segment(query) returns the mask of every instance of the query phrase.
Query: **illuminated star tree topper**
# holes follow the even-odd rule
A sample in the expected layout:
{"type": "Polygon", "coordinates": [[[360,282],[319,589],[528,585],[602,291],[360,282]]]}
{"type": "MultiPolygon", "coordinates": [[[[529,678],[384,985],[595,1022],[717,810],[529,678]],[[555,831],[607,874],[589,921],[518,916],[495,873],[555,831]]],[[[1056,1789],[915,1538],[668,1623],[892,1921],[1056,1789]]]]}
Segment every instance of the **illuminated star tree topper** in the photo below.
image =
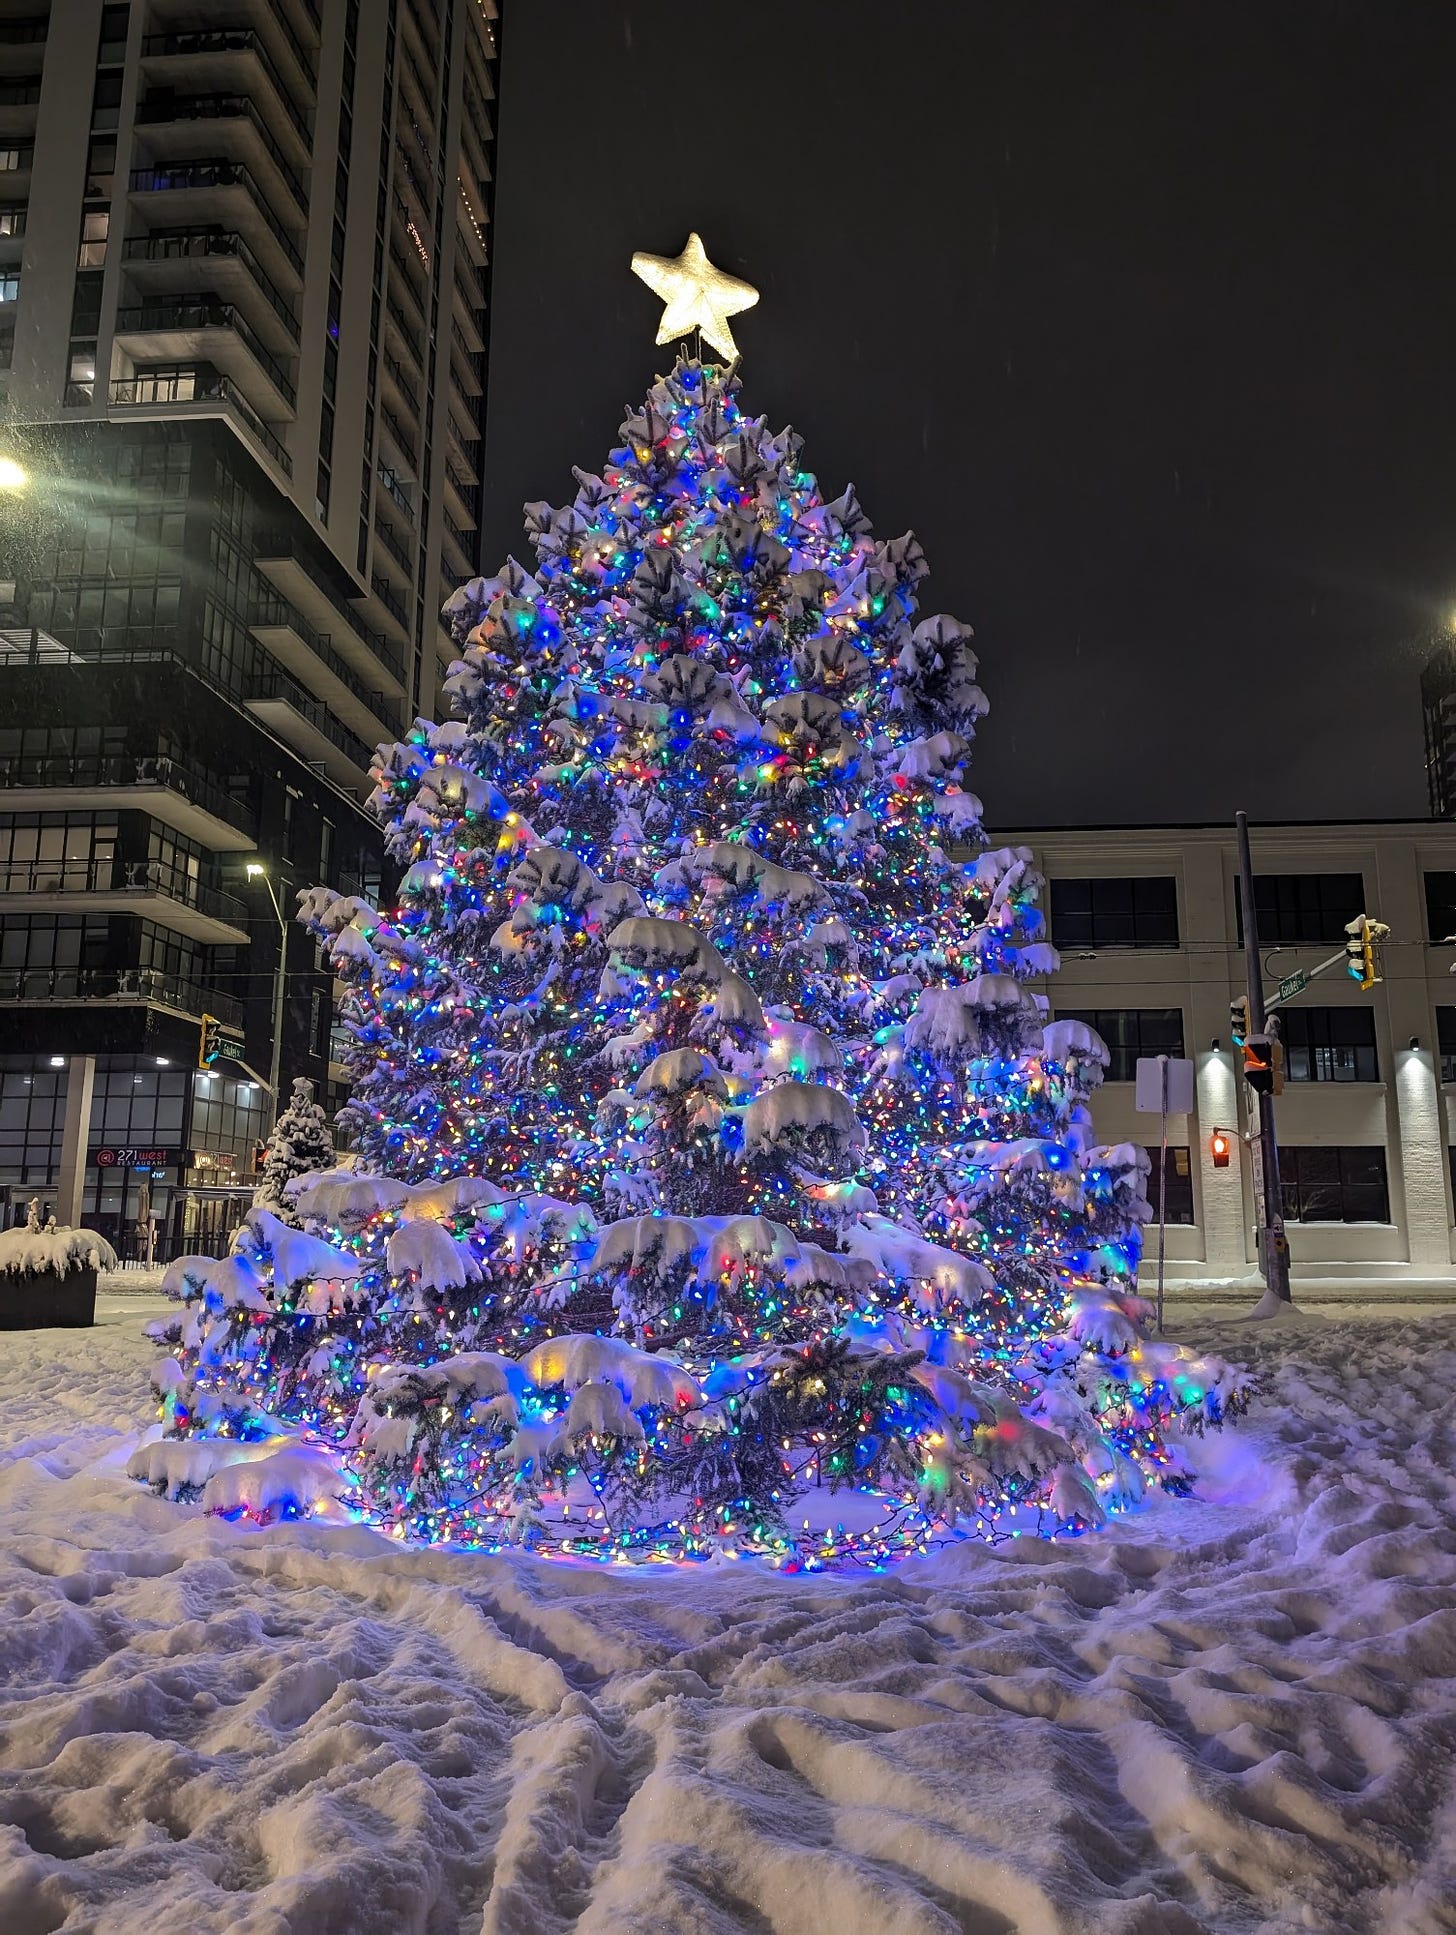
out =
{"type": "Polygon", "coordinates": [[[709,261],[698,233],[692,232],[680,257],[668,258],[637,250],[631,260],[632,271],[666,304],[655,341],[660,345],[688,336],[696,327],[711,347],[732,361],[739,354],[728,318],[758,304],[759,292],[752,284],[727,274],[709,261]]]}

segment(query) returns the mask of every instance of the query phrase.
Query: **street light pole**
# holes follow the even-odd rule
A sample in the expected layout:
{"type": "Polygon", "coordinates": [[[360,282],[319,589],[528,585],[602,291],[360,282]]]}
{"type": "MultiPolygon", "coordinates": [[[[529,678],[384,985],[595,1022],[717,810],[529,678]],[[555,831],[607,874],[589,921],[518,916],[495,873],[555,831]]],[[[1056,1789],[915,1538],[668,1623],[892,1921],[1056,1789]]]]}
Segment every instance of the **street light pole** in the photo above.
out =
{"type": "Polygon", "coordinates": [[[272,1101],[272,1126],[275,1127],[282,1110],[280,1091],[281,1043],[284,1013],[288,923],[265,868],[258,862],[249,862],[246,869],[248,878],[261,881],[278,923],[279,931],[279,952],[274,977],[272,1030],[269,1084],[272,1101]]]}
{"type": "MultiPolygon", "coordinates": [[[[1266,1090],[1257,1094],[1262,1201],[1258,1206],[1262,1271],[1269,1293],[1282,1303],[1291,1303],[1288,1244],[1282,1210],[1282,1196],[1273,1094],[1266,1090]]],[[[1241,810],[1236,813],[1243,933],[1247,976],[1249,1033],[1263,1037],[1266,1030],[1266,1010],[1264,1001],[1247,815],[1241,810]]]]}

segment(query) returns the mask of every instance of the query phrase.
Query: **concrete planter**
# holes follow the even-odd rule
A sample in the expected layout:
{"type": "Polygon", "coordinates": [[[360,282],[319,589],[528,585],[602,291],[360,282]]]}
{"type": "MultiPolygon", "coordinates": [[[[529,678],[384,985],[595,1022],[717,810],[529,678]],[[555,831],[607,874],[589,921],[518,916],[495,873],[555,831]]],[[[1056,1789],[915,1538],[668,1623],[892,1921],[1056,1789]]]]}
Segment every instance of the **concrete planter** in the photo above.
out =
{"type": "Polygon", "coordinates": [[[94,1326],[97,1279],[96,1269],[82,1268],[65,1271],[0,1271],[0,1331],[90,1327],[94,1326]]]}

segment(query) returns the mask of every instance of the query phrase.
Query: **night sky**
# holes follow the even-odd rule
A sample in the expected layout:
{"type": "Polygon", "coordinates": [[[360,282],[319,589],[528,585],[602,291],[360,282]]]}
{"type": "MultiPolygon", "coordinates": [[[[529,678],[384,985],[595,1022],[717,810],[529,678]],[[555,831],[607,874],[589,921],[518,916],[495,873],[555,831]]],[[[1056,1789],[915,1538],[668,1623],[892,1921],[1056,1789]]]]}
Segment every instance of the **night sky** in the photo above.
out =
{"type": "Polygon", "coordinates": [[[569,500],[572,464],[600,470],[623,412],[671,357],[653,344],[661,304],[627,270],[634,248],[675,255],[696,227],[715,262],[761,288],[760,306],[735,320],[747,408],[796,427],[827,496],[852,480],[879,534],[914,528],[931,562],[921,609],[951,611],[975,627],[990,707],[974,771],[991,826],[1257,819],[1424,815],[1418,669],[1434,630],[1456,607],[1456,228],[1452,152],[1456,9],[1452,0],[1230,4],[952,0],[749,0],[716,10],[664,0],[506,0],[503,40],[485,518],[488,559],[525,553],[518,508],[525,499],[569,500]]]}

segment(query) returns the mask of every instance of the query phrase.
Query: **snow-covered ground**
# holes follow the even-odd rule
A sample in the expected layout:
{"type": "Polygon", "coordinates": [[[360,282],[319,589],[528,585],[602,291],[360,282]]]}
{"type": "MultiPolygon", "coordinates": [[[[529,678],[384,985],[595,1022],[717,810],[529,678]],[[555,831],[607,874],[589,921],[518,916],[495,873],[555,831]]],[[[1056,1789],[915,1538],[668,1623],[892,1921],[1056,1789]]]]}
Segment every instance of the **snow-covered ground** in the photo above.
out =
{"type": "Polygon", "coordinates": [[[1201,1930],[1456,1931],[1456,1316],[1201,1329],[1198,1339],[1251,1358],[1268,1381],[1251,1419],[1213,1444],[1203,1499],[1161,1503],[1103,1535],[1067,1546],[959,1547],[891,1574],[805,1581],[728,1568],[683,1576],[407,1551],[353,1528],[233,1526],[154,1499],[122,1474],[148,1410],[142,1299],[104,1297],[97,1331],[4,1337],[0,1360],[0,1915],[3,1935],[418,1935],[753,1931],[755,1935],[1189,1935],[1201,1930]]]}

